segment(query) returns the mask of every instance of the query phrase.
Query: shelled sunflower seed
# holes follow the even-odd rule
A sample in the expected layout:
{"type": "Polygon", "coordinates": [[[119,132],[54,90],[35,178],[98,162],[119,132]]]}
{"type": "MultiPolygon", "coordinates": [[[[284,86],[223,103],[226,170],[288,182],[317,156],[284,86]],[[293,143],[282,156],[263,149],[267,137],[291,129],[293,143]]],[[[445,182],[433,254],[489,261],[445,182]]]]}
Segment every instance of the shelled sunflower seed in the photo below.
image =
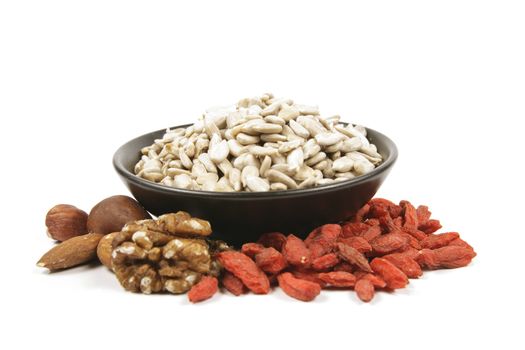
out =
{"type": "Polygon", "coordinates": [[[141,150],[142,156],[134,168],[135,174],[147,180],[176,188],[225,192],[242,191],[253,192],[308,188],[352,179],[370,172],[383,161],[375,145],[367,140],[366,129],[358,125],[340,123],[340,116],[322,117],[317,106],[295,104],[291,99],[276,98],[268,93],[258,97],[241,99],[236,105],[208,109],[192,126],[185,128],[168,129],[161,139],[156,139],[153,144],[141,150]]]}

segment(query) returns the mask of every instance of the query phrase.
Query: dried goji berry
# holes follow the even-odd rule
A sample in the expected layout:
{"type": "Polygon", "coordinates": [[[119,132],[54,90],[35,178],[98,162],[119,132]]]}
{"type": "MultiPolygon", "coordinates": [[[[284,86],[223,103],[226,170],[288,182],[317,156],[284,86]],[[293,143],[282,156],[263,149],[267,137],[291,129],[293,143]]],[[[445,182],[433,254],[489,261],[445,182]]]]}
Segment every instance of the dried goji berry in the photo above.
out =
{"type": "Polygon", "coordinates": [[[398,217],[394,219],[393,218],[393,222],[396,227],[401,228],[402,228],[403,224],[403,220],[402,217],[398,217]]]}
{"type": "Polygon", "coordinates": [[[370,228],[370,226],[364,223],[358,222],[350,222],[352,223],[347,223],[342,226],[342,231],[341,235],[344,237],[360,236],[370,228]]]}
{"type": "Polygon", "coordinates": [[[401,215],[402,209],[401,207],[390,201],[386,199],[382,198],[374,198],[369,201],[370,208],[371,206],[370,211],[373,211],[379,209],[377,208],[382,208],[386,209],[389,214],[391,218],[395,218],[401,215]]]}
{"type": "Polygon", "coordinates": [[[188,293],[188,298],[190,302],[194,303],[202,301],[207,299],[213,296],[217,292],[218,288],[218,281],[215,277],[207,276],[203,276],[200,281],[191,288],[188,293]]]}
{"type": "Polygon", "coordinates": [[[286,242],[283,246],[282,252],[287,261],[292,265],[299,266],[308,266],[310,263],[310,252],[303,241],[299,238],[292,234],[290,234],[287,238],[286,242]]]}
{"type": "Polygon", "coordinates": [[[378,225],[374,226],[370,226],[368,230],[364,232],[361,236],[363,238],[368,242],[379,236],[382,232],[381,228],[378,223],[378,225]]]}
{"type": "Polygon", "coordinates": [[[469,264],[476,254],[472,249],[466,247],[451,245],[432,250],[428,249],[422,249],[419,253],[415,260],[423,267],[429,269],[452,268],[464,267],[469,264]]]}
{"type": "Polygon", "coordinates": [[[423,205],[419,205],[416,210],[417,217],[418,221],[418,225],[423,225],[427,223],[431,216],[431,212],[429,210],[428,206],[423,205]]]}
{"type": "Polygon", "coordinates": [[[313,260],[311,265],[312,269],[321,271],[326,269],[331,268],[339,263],[340,260],[339,260],[338,256],[334,253],[330,253],[319,257],[313,260]]]}
{"type": "Polygon", "coordinates": [[[373,251],[376,255],[381,255],[390,253],[395,251],[404,249],[408,244],[408,239],[399,232],[393,232],[383,235],[379,236],[369,242],[372,247],[373,251]]]}
{"type": "Polygon", "coordinates": [[[370,212],[369,210],[369,214],[372,218],[381,219],[379,218],[389,217],[387,218],[393,219],[392,218],[389,211],[387,207],[378,205],[371,205],[370,212]]]}
{"type": "Polygon", "coordinates": [[[354,286],[356,281],[356,277],[352,273],[341,271],[332,271],[334,272],[318,273],[318,277],[329,286],[336,287],[348,288],[354,286]]]}
{"type": "Polygon", "coordinates": [[[334,266],[333,271],[343,271],[353,273],[356,269],[354,266],[344,261],[334,266]]]}
{"type": "Polygon", "coordinates": [[[447,245],[452,246],[460,246],[466,248],[470,248],[468,249],[474,250],[472,246],[471,246],[466,242],[460,238],[456,238],[447,245]]]}
{"type": "Polygon", "coordinates": [[[283,270],[287,266],[287,262],[283,255],[274,248],[270,247],[271,248],[264,248],[260,253],[256,254],[255,259],[256,264],[265,272],[271,274],[275,274],[283,270]]]}
{"type": "Polygon", "coordinates": [[[354,237],[340,238],[339,241],[340,242],[344,243],[352,247],[361,253],[366,253],[372,251],[372,248],[370,244],[365,239],[361,237],[356,236],[354,237]]]}
{"type": "Polygon", "coordinates": [[[374,296],[375,292],[374,286],[371,281],[370,281],[366,279],[359,279],[355,284],[354,289],[356,293],[360,300],[364,302],[368,302],[372,300],[374,296]]]}
{"type": "Polygon", "coordinates": [[[459,233],[455,232],[445,232],[447,233],[436,234],[432,234],[428,235],[425,239],[421,241],[421,247],[428,249],[435,249],[440,248],[446,246],[454,240],[459,238],[459,233]]]}
{"type": "Polygon", "coordinates": [[[367,219],[365,223],[370,226],[378,226],[380,225],[380,221],[378,219],[374,218],[369,218],[371,219],[367,219]]]}
{"type": "Polygon", "coordinates": [[[410,246],[409,246],[404,249],[400,251],[396,251],[395,255],[396,254],[398,254],[403,255],[412,259],[415,260],[415,259],[419,254],[419,249],[416,249],[410,246]]]}
{"type": "Polygon", "coordinates": [[[358,267],[359,268],[364,271],[370,272],[372,271],[369,265],[367,258],[361,253],[354,248],[344,243],[337,243],[338,253],[341,258],[347,262],[358,267]]]}
{"type": "Polygon", "coordinates": [[[387,233],[396,231],[400,230],[400,227],[394,223],[394,221],[390,216],[386,215],[386,216],[379,217],[379,219],[380,225],[384,233],[387,233]]]}
{"type": "Polygon", "coordinates": [[[283,233],[277,232],[270,232],[262,235],[257,242],[257,243],[261,244],[265,247],[272,247],[279,251],[280,252],[281,251],[283,246],[286,241],[286,237],[283,233]]]}
{"type": "Polygon", "coordinates": [[[342,230],[340,225],[334,224],[326,224],[311,232],[305,240],[304,242],[309,249],[311,254],[312,259],[316,258],[331,252],[332,251],[337,240],[340,235],[342,230]]]}
{"type": "Polygon", "coordinates": [[[404,227],[401,231],[410,235],[419,241],[423,240],[427,238],[427,234],[426,233],[419,230],[408,230],[405,228],[404,227]]]}
{"type": "Polygon", "coordinates": [[[279,285],[284,292],[288,295],[299,300],[304,301],[309,301],[313,300],[316,296],[320,294],[321,288],[319,284],[305,280],[299,279],[295,277],[289,272],[285,272],[277,276],[278,281],[279,285]]]}
{"type": "Polygon", "coordinates": [[[227,271],[224,271],[221,279],[221,283],[224,288],[234,295],[237,296],[241,295],[244,291],[245,287],[241,280],[236,277],[231,273],[227,271]]]}
{"type": "Polygon", "coordinates": [[[313,271],[308,269],[295,269],[291,271],[290,272],[297,278],[303,280],[309,281],[317,284],[321,287],[325,287],[326,286],[325,282],[320,279],[319,279],[317,271],[313,271]]]}
{"type": "Polygon", "coordinates": [[[242,253],[245,254],[253,259],[254,258],[256,254],[260,253],[265,247],[262,245],[258,243],[246,243],[242,245],[241,250],[242,253]]]}
{"type": "Polygon", "coordinates": [[[399,269],[397,267],[387,260],[382,258],[375,258],[371,261],[370,266],[374,272],[378,274],[386,283],[388,288],[392,289],[396,289],[403,288],[408,284],[408,279],[406,275],[399,269]]]}
{"type": "Polygon", "coordinates": [[[441,225],[439,220],[431,219],[424,224],[418,226],[419,230],[427,234],[430,234],[435,232],[441,228],[442,228],[442,225],[441,225]]]}
{"type": "Polygon", "coordinates": [[[422,249],[422,248],[418,239],[417,239],[412,235],[404,231],[398,232],[407,239],[409,246],[410,246],[415,249],[419,250],[422,249]]]}
{"type": "Polygon", "coordinates": [[[418,221],[416,209],[409,201],[404,200],[400,202],[400,206],[403,210],[403,217],[404,219],[403,226],[406,230],[410,231],[414,231],[418,229],[418,221]]]}
{"type": "Polygon", "coordinates": [[[369,280],[373,285],[376,288],[385,288],[387,284],[386,283],[382,278],[376,275],[362,271],[358,271],[354,273],[354,274],[358,280],[363,279],[369,280]]]}
{"type": "Polygon", "coordinates": [[[244,285],[257,294],[267,294],[270,290],[270,284],[268,278],[261,269],[257,266],[253,260],[243,253],[234,251],[224,251],[217,254],[217,258],[223,267],[242,281],[244,285]]]}
{"type": "Polygon", "coordinates": [[[381,257],[389,261],[403,272],[407,277],[412,278],[416,278],[420,277],[423,273],[419,264],[413,259],[401,253],[395,253],[389,254],[381,257]]]}
{"type": "Polygon", "coordinates": [[[355,222],[363,222],[370,210],[370,205],[368,204],[366,204],[356,212],[352,221],[355,222]]]}

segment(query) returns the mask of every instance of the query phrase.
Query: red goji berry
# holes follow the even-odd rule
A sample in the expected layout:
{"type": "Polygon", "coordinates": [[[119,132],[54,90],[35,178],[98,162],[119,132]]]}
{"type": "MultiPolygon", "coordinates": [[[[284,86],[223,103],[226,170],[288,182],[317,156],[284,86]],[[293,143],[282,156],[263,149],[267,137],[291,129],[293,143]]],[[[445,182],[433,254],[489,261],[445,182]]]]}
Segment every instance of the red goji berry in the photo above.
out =
{"type": "Polygon", "coordinates": [[[409,246],[404,249],[400,251],[396,251],[396,255],[397,254],[403,255],[412,259],[415,260],[415,259],[419,254],[419,249],[416,249],[410,246],[409,246]]]}
{"type": "Polygon", "coordinates": [[[410,235],[419,241],[423,240],[427,238],[427,234],[418,229],[419,230],[408,230],[405,228],[403,228],[402,231],[403,232],[410,235]]]}
{"type": "Polygon", "coordinates": [[[243,253],[234,251],[224,251],[217,254],[217,258],[223,267],[242,281],[244,285],[257,294],[267,294],[270,290],[270,284],[268,278],[261,269],[257,266],[253,260],[243,253]]]}
{"type": "Polygon", "coordinates": [[[350,223],[345,223],[342,227],[342,234],[341,232],[342,237],[346,237],[359,236],[363,235],[370,227],[370,226],[364,223],[358,222],[352,222],[350,223]]]}
{"type": "Polygon", "coordinates": [[[371,219],[367,219],[367,221],[365,223],[370,226],[378,226],[380,225],[380,221],[378,219],[374,218],[369,218],[371,219]]]}
{"type": "Polygon", "coordinates": [[[344,261],[343,261],[334,266],[333,271],[343,271],[353,273],[356,269],[354,266],[344,261]]]}
{"type": "Polygon", "coordinates": [[[292,265],[305,267],[309,265],[311,257],[310,252],[303,241],[299,238],[292,234],[290,234],[287,238],[286,242],[283,246],[282,252],[287,261],[292,265]]]}
{"type": "Polygon", "coordinates": [[[320,294],[321,288],[319,284],[305,280],[299,279],[295,277],[289,272],[285,272],[277,276],[277,278],[280,288],[288,295],[299,300],[304,301],[309,301],[314,300],[316,296],[320,294]]]}
{"type": "Polygon", "coordinates": [[[423,225],[427,223],[431,216],[431,212],[429,210],[428,206],[423,205],[419,205],[416,210],[417,217],[418,221],[418,225],[423,225]]]}
{"type": "Polygon", "coordinates": [[[263,245],[263,246],[268,248],[271,247],[275,248],[277,251],[281,252],[283,246],[286,241],[286,237],[283,233],[277,232],[270,232],[262,235],[257,242],[258,243],[263,245]]]}
{"type": "Polygon", "coordinates": [[[372,271],[369,265],[367,258],[361,253],[354,248],[344,243],[337,243],[338,253],[341,258],[347,262],[358,267],[359,268],[364,271],[370,272],[372,271]]]}
{"type": "Polygon", "coordinates": [[[455,232],[445,232],[447,233],[436,234],[432,234],[428,235],[425,239],[421,241],[421,247],[428,249],[435,249],[443,247],[449,245],[453,241],[459,237],[459,233],[455,232]]]}
{"type": "Polygon", "coordinates": [[[359,279],[355,284],[354,290],[359,298],[361,300],[364,302],[368,302],[372,300],[374,296],[375,292],[374,286],[371,281],[370,281],[366,279],[359,279]]]}
{"type": "Polygon", "coordinates": [[[329,286],[336,287],[348,288],[354,286],[356,281],[356,277],[352,273],[341,271],[332,271],[334,272],[318,273],[318,277],[329,286]]]}
{"type": "Polygon", "coordinates": [[[194,303],[202,301],[212,297],[216,293],[218,289],[218,281],[215,277],[207,276],[203,276],[199,282],[193,286],[188,293],[188,298],[190,302],[194,303]]]}
{"type": "Polygon", "coordinates": [[[397,267],[387,260],[382,258],[375,258],[371,261],[370,266],[374,272],[378,274],[386,283],[388,288],[392,289],[396,289],[403,288],[408,284],[408,279],[406,275],[399,269],[397,267]]]}
{"type": "Polygon", "coordinates": [[[382,258],[386,259],[398,268],[409,278],[416,278],[420,277],[423,273],[419,264],[413,259],[401,253],[395,253],[391,254],[385,255],[382,258]]]}
{"type": "MultiPolygon", "coordinates": [[[[371,212],[377,211],[380,208],[386,209],[391,218],[395,218],[401,215],[402,209],[401,207],[390,201],[386,199],[382,198],[374,198],[369,201],[370,209],[371,212]]],[[[374,216],[377,217],[379,216],[374,216]]]]}
{"type": "Polygon", "coordinates": [[[363,222],[370,210],[370,205],[368,204],[366,204],[356,212],[352,221],[355,222],[363,222]]]}
{"type": "Polygon", "coordinates": [[[356,236],[354,237],[340,238],[339,241],[340,242],[344,243],[352,247],[361,253],[366,253],[372,251],[372,247],[371,246],[366,239],[356,236]]]}
{"type": "Polygon", "coordinates": [[[371,273],[367,273],[363,271],[358,271],[354,273],[354,274],[358,280],[363,279],[369,280],[373,285],[376,288],[385,288],[387,284],[386,283],[382,278],[378,276],[371,273]]]}
{"type": "Polygon", "coordinates": [[[304,242],[309,249],[311,253],[311,258],[313,259],[329,253],[333,250],[335,244],[342,231],[341,226],[336,224],[326,224],[311,232],[305,240],[304,242]]]}
{"type": "Polygon", "coordinates": [[[380,226],[378,225],[376,226],[370,226],[368,230],[367,231],[363,233],[361,237],[365,239],[365,240],[369,242],[380,235],[381,235],[382,231],[380,226]]]}
{"type": "Polygon", "coordinates": [[[460,238],[456,238],[447,245],[452,246],[460,246],[462,247],[471,249],[472,251],[474,250],[472,246],[471,246],[466,242],[460,238]]]}
{"type": "Polygon", "coordinates": [[[241,280],[236,277],[231,273],[228,271],[224,271],[222,276],[221,283],[224,288],[234,295],[237,296],[241,295],[244,291],[245,287],[241,280]]]}
{"type": "Polygon", "coordinates": [[[338,264],[340,260],[339,259],[336,253],[330,253],[325,255],[324,255],[317,258],[313,260],[311,265],[312,269],[321,271],[324,270],[331,268],[338,264]]]}
{"type": "Polygon", "coordinates": [[[439,220],[431,219],[424,224],[420,225],[419,225],[418,229],[423,232],[427,234],[430,234],[435,232],[441,228],[442,228],[442,225],[441,225],[439,220]]]}
{"type": "Polygon", "coordinates": [[[406,238],[408,242],[408,245],[415,249],[419,250],[422,249],[421,245],[418,239],[417,239],[412,235],[404,231],[402,231],[398,233],[400,234],[406,238]]]}
{"type": "Polygon", "coordinates": [[[415,260],[423,267],[429,269],[452,268],[464,267],[469,264],[476,254],[472,249],[460,246],[451,246],[447,246],[432,250],[428,249],[422,249],[419,253],[415,260]]]}
{"type": "Polygon", "coordinates": [[[396,227],[401,228],[402,228],[403,224],[403,220],[402,217],[398,217],[394,219],[393,218],[393,222],[396,227]]]}
{"type": "Polygon", "coordinates": [[[270,247],[271,248],[265,248],[259,253],[255,257],[255,261],[257,265],[265,272],[269,274],[275,274],[281,271],[287,267],[287,262],[283,255],[274,248],[270,247]]]}
{"type": "Polygon", "coordinates": [[[317,270],[315,271],[308,269],[294,269],[290,271],[294,276],[295,277],[299,279],[309,281],[315,283],[316,283],[322,288],[326,286],[325,282],[319,279],[317,270]]]}
{"type": "Polygon", "coordinates": [[[390,216],[386,215],[385,216],[379,217],[380,226],[381,226],[383,232],[386,233],[398,231],[401,230],[399,226],[395,224],[394,220],[390,217],[390,216]]]}
{"type": "Polygon", "coordinates": [[[404,200],[400,202],[400,206],[403,210],[403,219],[404,217],[403,228],[404,228],[408,231],[414,231],[418,229],[418,221],[416,209],[409,201],[404,200]]]}
{"type": "Polygon", "coordinates": [[[241,248],[241,252],[246,255],[253,259],[254,258],[256,254],[260,253],[265,247],[262,245],[258,243],[244,243],[241,248]]]}
{"type": "Polygon", "coordinates": [[[402,233],[398,232],[394,232],[379,236],[369,242],[372,247],[373,251],[376,255],[383,255],[397,250],[401,250],[405,248],[408,244],[408,240],[402,233]]]}

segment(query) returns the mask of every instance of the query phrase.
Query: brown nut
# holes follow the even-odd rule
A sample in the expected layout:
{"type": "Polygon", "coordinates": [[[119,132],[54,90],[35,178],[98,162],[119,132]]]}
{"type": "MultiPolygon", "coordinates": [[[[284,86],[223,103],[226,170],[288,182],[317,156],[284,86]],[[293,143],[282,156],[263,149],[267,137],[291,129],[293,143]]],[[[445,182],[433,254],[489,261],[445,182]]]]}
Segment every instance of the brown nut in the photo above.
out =
{"type": "Polygon", "coordinates": [[[113,248],[112,247],[113,240],[117,234],[121,232],[114,232],[104,236],[99,242],[97,248],[97,255],[101,263],[107,267],[108,269],[113,270],[112,265],[112,258],[111,256],[113,248]]]}
{"type": "Polygon", "coordinates": [[[88,216],[87,213],[71,205],[63,204],[59,204],[49,210],[46,216],[45,223],[49,237],[61,242],[76,236],[88,233],[86,225],[88,216]]]}
{"type": "Polygon", "coordinates": [[[55,246],[42,256],[36,266],[48,268],[50,271],[54,271],[68,268],[89,262],[96,257],[96,250],[99,242],[103,235],[94,233],[91,233],[75,237],[74,237],[55,246]]]}
{"type": "Polygon", "coordinates": [[[87,219],[87,228],[89,232],[92,232],[104,234],[120,231],[126,223],[133,221],[151,218],[145,209],[136,201],[130,197],[121,195],[117,195],[104,199],[93,207],[87,219]]]}

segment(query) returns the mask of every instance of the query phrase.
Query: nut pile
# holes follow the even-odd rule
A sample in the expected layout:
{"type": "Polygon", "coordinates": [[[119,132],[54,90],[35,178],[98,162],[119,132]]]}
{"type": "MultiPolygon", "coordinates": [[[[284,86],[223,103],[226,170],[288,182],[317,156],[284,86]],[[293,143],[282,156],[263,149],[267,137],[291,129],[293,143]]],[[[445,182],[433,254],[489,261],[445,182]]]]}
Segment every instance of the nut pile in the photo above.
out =
{"type": "Polygon", "coordinates": [[[118,280],[127,291],[140,292],[147,294],[165,291],[178,294],[187,292],[194,285],[205,275],[217,277],[220,273],[220,266],[211,258],[215,248],[228,249],[225,244],[210,246],[204,238],[211,233],[211,225],[206,221],[194,218],[185,212],[162,215],[156,220],[143,220],[130,223],[124,226],[121,232],[116,234],[112,242],[112,267],[118,280]]]}
{"type": "Polygon", "coordinates": [[[260,97],[242,99],[236,105],[209,109],[190,127],[167,130],[162,139],[157,139],[152,145],[142,149],[142,156],[134,168],[135,174],[145,179],[168,186],[185,189],[228,192],[235,191],[271,191],[307,188],[350,179],[370,172],[383,160],[374,144],[370,143],[364,127],[340,123],[340,116],[321,117],[318,107],[295,104],[291,99],[276,98],[271,94],[265,94],[260,97]]]}
{"type": "Polygon", "coordinates": [[[96,257],[114,273],[122,286],[129,291],[147,294],[160,292],[187,293],[191,303],[209,299],[222,287],[237,296],[249,291],[258,294],[269,294],[272,285],[278,285],[287,295],[302,301],[311,301],[324,289],[346,289],[355,291],[358,298],[365,302],[372,300],[377,290],[390,291],[405,287],[411,278],[418,278],[426,270],[464,267],[477,255],[471,246],[461,239],[457,232],[434,233],[442,227],[439,220],[432,219],[428,206],[414,207],[408,200],[396,204],[386,199],[374,198],[349,219],[339,224],[326,224],[313,230],[304,240],[292,234],[274,232],[263,234],[257,242],[244,244],[239,251],[233,250],[223,242],[208,238],[212,231],[210,223],[183,212],[162,215],[157,219],[150,219],[143,213],[139,204],[129,197],[115,196],[104,200],[91,211],[87,219],[95,227],[103,228],[118,219],[126,222],[118,232],[85,233],[80,229],[86,223],[86,216],[77,208],[63,205],[53,208],[48,214],[49,232],[58,237],[68,237],[63,228],[82,234],[65,240],[46,253],[36,265],[55,271],[91,261],[96,257]],[[101,214],[100,207],[108,209],[101,214]]]}
{"type": "Polygon", "coordinates": [[[138,220],[149,219],[150,215],[137,201],[127,196],[113,196],[103,200],[93,207],[89,214],[74,206],[65,204],[56,205],[48,211],[45,221],[48,236],[61,243],[51,249],[38,261],[37,266],[47,268],[51,271],[55,271],[65,269],[86,263],[96,258],[97,254],[105,266],[110,266],[110,256],[104,256],[105,251],[100,249],[97,253],[97,246],[102,244],[108,247],[108,238],[112,238],[114,230],[119,230],[128,222],[138,220]]]}

